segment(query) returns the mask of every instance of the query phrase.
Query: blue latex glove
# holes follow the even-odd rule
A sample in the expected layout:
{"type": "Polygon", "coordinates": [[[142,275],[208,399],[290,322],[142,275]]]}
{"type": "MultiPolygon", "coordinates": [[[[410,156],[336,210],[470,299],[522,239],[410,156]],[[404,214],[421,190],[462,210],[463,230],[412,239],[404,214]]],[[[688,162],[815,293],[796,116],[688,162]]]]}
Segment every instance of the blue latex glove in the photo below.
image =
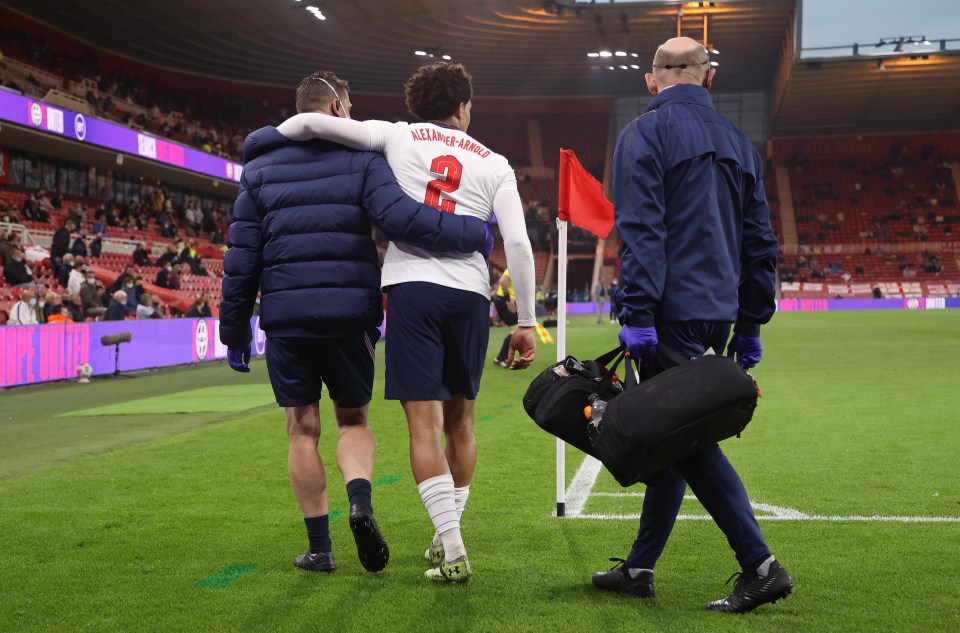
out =
{"type": "Polygon", "coordinates": [[[485,222],[484,225],[486,238],[478,252],[483,256],[485,260],[488,260],[492,252],[494,245],[494,238],[490,227],[489,222],[485,222]]]}
{"type": "Polygon", "coordinates": [[[245,373],[251,372],[248,364],[251,357],[251,346],[249,343],[241,347],[229,347],[227,355],[228,362],[231,368],[238,372],[245,373]]]}
{"type": "Polygon", "coordinates": [[[654,327],[640,327],[625,325],[621,327],[619,334],[619,341],[628,350],[630,357],[636,360],[652,360],[655,354],[658,344],[658,339],[656,331],[654,327]]]}
{"type": "Polygon", "coordinates": [[[762,354],[762,349],[761,342],[759,337],[750,337],[735,333],[728,344],[727,353],[727,357],[736,362],[742,369],[746,370],[752,368],[760,362],[762,354]]]}

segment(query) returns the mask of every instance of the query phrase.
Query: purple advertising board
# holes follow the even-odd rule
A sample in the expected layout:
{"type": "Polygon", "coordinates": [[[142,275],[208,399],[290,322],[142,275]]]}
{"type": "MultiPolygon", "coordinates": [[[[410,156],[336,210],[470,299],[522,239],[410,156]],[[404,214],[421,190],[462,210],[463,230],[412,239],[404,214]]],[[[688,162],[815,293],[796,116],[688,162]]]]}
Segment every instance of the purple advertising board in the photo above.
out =
{"type": "Polygon", "coordinates": [[[5,91],[0,90],[0,120],[78,142],[91,144],[220,179],[239,182],[242,171],[242,165],[168,140],[99,119],[5,91]]]}
{"type": "MultiPolygon", "coordinates": [[[[84,363],[91,365],[94,376],[112,374],[115,367],[115,345],[101,345],[101,336],[130,331],[133,340],[120,345],[119,364],[120,372],[224,359],[228,350],[219,342],[219,318],[202,319],[175,319],[12,326],[0,328],[0,388],[73,378],[77,377],[77,368],[84,363]]],[[[265,351],[266,341],[257,317],[250,321],[254,333],[251,354],[262,355],[265,351]]]]}
{"type": "MultiPolygon", "coordinates": [[[[781,312],[818,311],[883,310],[928,310],[954,308],[960,308],[960,298],[946,297],[910,297],[908,298],[871,299],[782,299],[777,302],[777,310],[781,312]]],[[[596,306],[594,302],[567,303],[567,314],[596,314],[596,306]]],[[[605,312],[609,311],[609,301],[605,305],[605,312]]]]}

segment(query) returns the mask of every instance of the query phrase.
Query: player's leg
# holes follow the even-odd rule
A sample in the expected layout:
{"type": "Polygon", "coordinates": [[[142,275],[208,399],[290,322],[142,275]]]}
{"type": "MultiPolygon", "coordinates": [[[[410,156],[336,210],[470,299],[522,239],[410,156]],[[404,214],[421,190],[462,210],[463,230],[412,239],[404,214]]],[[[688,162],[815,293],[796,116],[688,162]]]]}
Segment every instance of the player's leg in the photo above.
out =
{"type": "MultiPolygon", "coordinates": [[[[444,452],[454,483],[454,498],[458,519],[462,520],[462,516],[470,493],[470,485],[476,465],[477,458],[476,441],[473,430],[474,420],[474,400],[466,399],[461,393],[442,404],[444,421],[443,430],[446,440],[444,452]]],[[[425,553],[425,559],[438,565],[444,558],[444,552],[439,533],[435,533],[431,546],[425,553]]]]}
{"type": "MultiPolygon", "coordinates": [[[[288,467],[294,493],[305,517],[317,517],[328,513],[327,486],[324,465],[318,450],[318,443],[320,436],[320,424],[318,402],[310,405],[286,408],[286,427],[288,439],[288,467]]],[[[324,550],[330,551],[329,541],[324,550]]],[[[313,542],[310,551],[314,551],[313,542]]]]}
{"type": "Polygon", "coordinates": [[[285,407],[286,427],[288,439],[288,468],[293,489],[303,514],[310,546],[309,551],[293,560],[296,566],[311,571],[332,571],[336,568],[329,535],[327,487],[324,466],[318,450],[320,423],[318,402],[321,389],[321,377],[313,349],[313,342],[308,339],[271,338],[267,346],[266,354],[269,375],[278,405],[285,407]]]}
{"type": "MultiPolygon", "coordinates": [[[[445,370],[443,376],[444,385],[453,395],[443,404],[444,424],[444,434],[446,438],[445,454],[455,485],[454,493],[458,519],[463,515],[470,491],[470,486],[477,461],[477,447],[474,431],[475,400],[478,394],[490,332],[485,316],[485,300],[474,293],[462,291],[450,291],[453,303],[443,330],[444,362],[445,370]]],[[[436,562],[444,555],[439,537],[437,534],[426,554],[428,559],[436,562]]]]}
{"type": "Polygon", "coordinates": [[[411,282],[392,287],[389,292],[388,335],[385,398],[400,400],[406,414],[410,436],[410,453],[411,467],[422,499],[436,531],[440,534],[446,552],[456,558],[438,568],[445,572],[429,575],[443,581],[464,581],[471,577],[456,513],[453,479],[448,468],[442,445],[443,413],[441,403],[451,397],[443,384],[444,362],[442,339],[442,323],[446,317],[447,303],[446,288],[431,283],[411,282]]]}
{"type": "Polygon", "coordinates": [[[371,482],[376,452],[376,440],[368,424],[368,414],[374,378],[374,346],[380,335],[376,328],[330,341],[323,354],[322,366],[330,397],[333,401],[338,430],[336,453],[338,466],[343,476],[350,505],[349,521],[362,565],[369,571],[381,571],[389,561],[389,548],[374,517],[371,482]]]}
{"type": "MultiPolygon", "coordinates": [[[[457,488],[469,487],[477,463],[477,447],[474,432],[474,420],[475,400],[466,398],[463,394],[457,394],[443,404],[443,431],[446,439],[445,454],[446,460],[457,488]]],[[[462,513],[462,506],[458,505],[458,512],[462,513]]]]}

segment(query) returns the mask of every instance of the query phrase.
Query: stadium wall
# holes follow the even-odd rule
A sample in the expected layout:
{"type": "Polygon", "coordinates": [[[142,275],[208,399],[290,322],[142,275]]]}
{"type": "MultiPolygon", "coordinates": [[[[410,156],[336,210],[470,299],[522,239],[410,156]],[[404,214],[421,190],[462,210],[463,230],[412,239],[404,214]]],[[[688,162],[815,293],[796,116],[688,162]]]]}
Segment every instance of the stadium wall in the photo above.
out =
{"type": "MultiPolygon", "coordinates": [[[[101,345],[100,337],[125,331],[132,334],[132,342],[120,344],[119,371],[130,371],[225,359],[227,350],[219,341],[219,318],[202,319],[177,319],[12,326],[0,328],[0,388],[77,378],[77,367],[85,363],[91,364],[94,377],[113,374],[115,366],[115,345],[101,345]]],[[[259,328],[259,317],[250,320],[254,335],[252,355],[263,355],[267,339],[259,328]]]]}

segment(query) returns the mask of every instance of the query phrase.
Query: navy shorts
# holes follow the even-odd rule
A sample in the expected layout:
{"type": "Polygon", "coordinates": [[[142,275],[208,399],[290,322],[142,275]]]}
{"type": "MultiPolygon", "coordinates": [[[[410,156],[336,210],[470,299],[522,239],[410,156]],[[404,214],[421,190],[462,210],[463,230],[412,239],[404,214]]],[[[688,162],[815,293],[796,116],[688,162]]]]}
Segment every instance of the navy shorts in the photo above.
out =
{"type": "Polygon", "coordinates": [[[477,293],[424,282],[407,282],[390,287],[388,296],[385,398],[395,400],[449,400],[453,395],[462,394],[468,399],[475,399],[478,393],[489,337],[489,299],[477,293]]]}
{"type": "Polygon", "coordinates": [[[269,338],[266,347],[266,357],[269,376],[278,404],[283,407],[307,406],[320,400],[322,384],[326,383],[329,397],[342,408],[356,408],[370,403],[374,378],[375,345],[380,335],[375,327],[350,336],[334,338],[269,338]]]}

